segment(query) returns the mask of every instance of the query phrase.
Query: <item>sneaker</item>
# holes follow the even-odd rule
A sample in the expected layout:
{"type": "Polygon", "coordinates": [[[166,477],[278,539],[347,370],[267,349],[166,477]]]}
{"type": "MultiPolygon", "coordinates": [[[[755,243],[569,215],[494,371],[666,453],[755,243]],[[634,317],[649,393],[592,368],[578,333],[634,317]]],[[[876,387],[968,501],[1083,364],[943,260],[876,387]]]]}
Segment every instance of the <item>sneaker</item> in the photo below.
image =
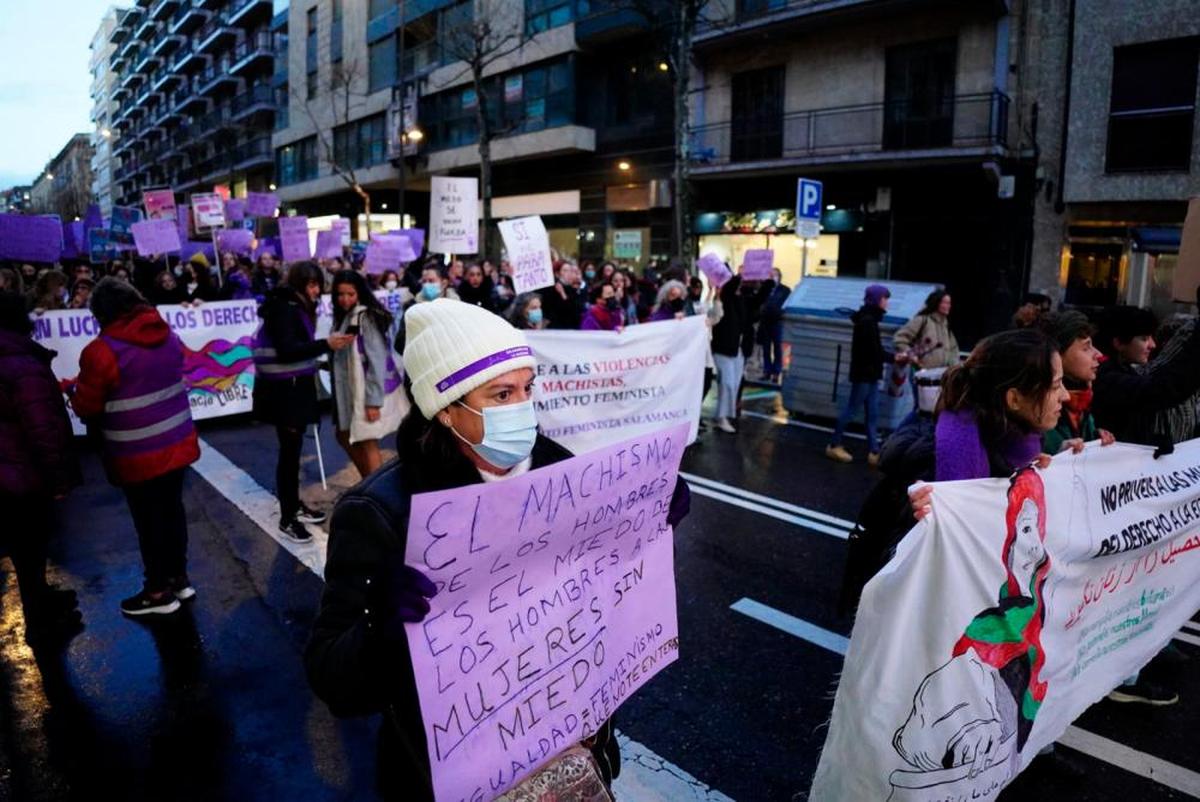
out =
{"type": "Polygon", "coordinates": [[[1169,706],[1175,704],[1179,701],[1179,694],[1140,678],[1135,684],[1126,684],[1120,685],[1108,694],[1107,698],[1112,701],[1120,703],[1139,703],[1154,706],[1169,706]]]}
{"type": "Polygon", "coordinates": [[[196,592],[189,579],[186,574],[176,577],[174,577],[168,580],[168,586],[171,591],[178,600],[183,601],[190,600],[196,596],[196,592]]]}
{"type": "Polygon", "coordinates": [[[839,445],[837,446],[827,446],[825,449],[825,455],[830,459],[843,463],[849,463],[853,462],[853,458],[851,454],[839,445]]]}
{"type": "Polygon", "coordinates": [[[311,524],[321,524],[325,522],[327,518],[327,513],[314,510],[301,503],[300,510],[294,518],[302,523],[311,524]]]}
{"type": "Polygon", "coordinates": [[[173,613],[180,609],[180,602],[170,590],[151,594],[144,589],[137,594],[120,602],[121,613],[131,616],[137,616],[155,614],[168,614],[173,613]]]}
{"type": "Polygon", "coordinates": [[[879,452],[869,453],[867,460],[868,465],[873,468],[878,467],[880,458],[879,452]]]}
{"type": "Polygon", "coordinates": [[[722,417],[716,420],[715,425],[717,429],[723,432],[731,434],[736,434],[737,431],[727,418],[722,417]]]}
{"type": "Polygon", "coordinates": [[[312,536],[311,532],[307,529],[300,516],[289,520],[281,520],[279,526],[279,530],[283,537],[295,543],[307,543],[311,542],[312,536]]]}

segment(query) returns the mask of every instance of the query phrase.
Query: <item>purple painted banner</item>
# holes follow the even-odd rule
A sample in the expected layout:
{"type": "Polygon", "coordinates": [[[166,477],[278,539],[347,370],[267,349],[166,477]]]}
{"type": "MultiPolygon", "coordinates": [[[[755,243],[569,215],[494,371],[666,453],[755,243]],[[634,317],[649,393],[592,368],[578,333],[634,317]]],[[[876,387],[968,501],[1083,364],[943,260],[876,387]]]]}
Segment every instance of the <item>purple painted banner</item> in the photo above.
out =
{"type": "Polygon", "coordinates": [[[227,223],[239,223],[245,220],[247,203],[246,199],[234,198],[225,201],[225,212],[227,223]]]}
{"type": "Polygon", "coordinates": [[[287,262],[304,261],[312,258],[306,216],[294,216],[292,217],[282,217],[278,219],[279,236],[283,260],[287,262]]]}
{"type": "Polygon", "coordinates": [[[220,252],[229,252],[241,255],[250,255],[254,238],[253,232],[245,229],[236,228],[234,229],[224,229],[217,232],[217,247],[220,252]]]}
{"type": "Polygon", "coordinates": [[[8,214],[0,214],[0,258],[25,261],[53,263],[59,259],[63,250],[63,224],[57,216],[43,216],[8,214]]]}
{"type": "Polygon", "coordinates": [[[747,281],[768,280],[772,279],[772,272],[774,256],[773,249],[749,249],[743,253],[742,272],[742,278],[747,281]]]}
{"type": "Polygon", "coordinates": [[[412,498],[405,561],[428,576],[439,589],[423,622],[406,627],[437,800],[489,799],[504,793],[561,752],[592,736],[628,697],[679,656],[672,531],[666,519],[689,426],[681,423],[505,480],[416,495],[412,498]]]}
{"type": "Polygon", "coordinates": [[[698,259],[697,264],[698,268],[704,273],[714,287],[720,287],[733,276],[732,274],[718,255],[710,253],[702,256],[698,259]]]}
{"type": "Polygon", "coordinates": [[[280,204],[278,196],[274,193],[263,193],[251,192],[247,194],[245,210],[245,215],[256,217],[273,217],[280,204]]]}
{"type": "Polygon", "coordinates": [[[337,230],[317,231],[316,248],[315,259],[331,259],[343,256],[343,250],[341,232],[337,230]]]}
{"type": "Polygon", "coordinates": [[[131,228],[138,255],[155,257],[179,251],[181,247],[181,243],[178,232],[177,221],[168,219],[154,219],[134,223],[131,228]]]}

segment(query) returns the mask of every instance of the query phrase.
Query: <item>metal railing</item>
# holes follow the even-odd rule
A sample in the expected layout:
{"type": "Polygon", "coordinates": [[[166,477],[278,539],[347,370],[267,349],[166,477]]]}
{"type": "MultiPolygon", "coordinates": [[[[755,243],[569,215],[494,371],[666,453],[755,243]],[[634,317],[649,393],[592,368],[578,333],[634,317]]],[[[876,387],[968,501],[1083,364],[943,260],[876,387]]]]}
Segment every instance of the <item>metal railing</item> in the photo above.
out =
{"type": "Polygon", "coordinates": [[[237,63],[250,56],[257,53],[274,56],[272,37],[269,31],[259,30],[239,41],[233,50],[233,62],[237,63]]]}
{"type": "Polygon", "coordinates": [[[444,60],[441,49],[436,39],[418,44],[406,46],[400,66],[400,74],[402,78],[409,79],[441,66],[444,60]]]}
{"type": "Polygon", "coordinates": [[[233,117],[238,117],[245,111],[259,105],[273,106],[274,102],[273,91],[270,86],[259,84],[234,97],[230,104],[230,112],[233,117]]]}
{"type": "Polygon", "coordinates": [[[690,153],[693,164],[706,165],[798,158],[828,157],[922,149],[978,147],[1005,144],[1009,98],[999,91],[949,97],[940,102],[916,104],[907,100],[789,112],[773,120],[742,119],[696,126],[691,129],[690,153]]]}

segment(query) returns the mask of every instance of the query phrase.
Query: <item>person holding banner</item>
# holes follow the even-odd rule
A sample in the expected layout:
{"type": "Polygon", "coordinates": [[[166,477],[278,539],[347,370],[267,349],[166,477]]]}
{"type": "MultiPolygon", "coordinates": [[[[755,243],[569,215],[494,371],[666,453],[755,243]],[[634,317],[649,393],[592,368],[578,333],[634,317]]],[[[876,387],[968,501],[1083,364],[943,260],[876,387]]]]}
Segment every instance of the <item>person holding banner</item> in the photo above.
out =
{"type": "Polygon", "coordinates": [[[598,285],[591,290],[589,295],[591,302],[580,326],[580,330],[620,331],[624,328],[626,321],[625,315],[621,308],[612,284],[605,283],[598,285]]]}
{"type": "Polygon", "coordinates": [[[332,334],[323,340],[315,337],[317,305],[324,288],[323,274],[316,264],[306,261],[291,264],[285,283],[273,290],[257,313],[262,320],[254,339],[253,354],[256,373],[253,391],[253,412],[258,419],[275,427],[279,445],[276,473],[276,494],[280,503],[280,533],[297,544],[311,542],[311,534],[305,525],[325,522],[326,515],[303,505],[299,495],[299,473],[304,430],[320,420],[316,384],[317,358],[348,347],[356,338],[351,334],[332,334]]]}
{"type": "Polygon", "coordinates": [[[82,350],[78,379],[66,385],[75,413],[102,432],[102,454],[109,480],[124,490],[137,535],[145,570],[144,589],[120,603],[121,611],[130,617],[177,612],[181,602],[196,595],[187,576],[187,525],[182,496],[185,468],[199,458],[199,447],[183,375],[184,353],[182,344],[155,308],[133,287],[110,277],[100,281],[91,297],[91,310],[101,327],[99,336],[82,350]]]}
{"type": "MultiPolygon", "coordinates": [[[[507,479],[570,458],[570,452],[539,433],[532,397],[536,361],[524,335],[499,317],[468,304],[439,300],[415,306],[407,313],[408,343],[404,361],[414,405],[397,434],[399,457],[340,499],[333,515],[325,575],[326,587],[304,657],[311,686],[338,717],[384,714],[379,736],[377,771],[379,790],[385,798],[419,802],[433,799],[430,765],[405,624],[423,621],[437,590],[423,573],[404,563],[411,501],[415,494],[507,479]]],[[[611,722],[606,720],[586,743],[606,784],[619,770],[619,753],[611,722]]],[[[668,521],[672,526],[686,515],[689,500],[685,483],[677,484],[668,521]]]]}
{"type": "Polygon", "coordinates": [[[655,305],[648,322],[678,319],[683,319],[686,315],[686,304],[687,288],[681,281],[672,280],[664,282],[657,295],[655,305]]]}

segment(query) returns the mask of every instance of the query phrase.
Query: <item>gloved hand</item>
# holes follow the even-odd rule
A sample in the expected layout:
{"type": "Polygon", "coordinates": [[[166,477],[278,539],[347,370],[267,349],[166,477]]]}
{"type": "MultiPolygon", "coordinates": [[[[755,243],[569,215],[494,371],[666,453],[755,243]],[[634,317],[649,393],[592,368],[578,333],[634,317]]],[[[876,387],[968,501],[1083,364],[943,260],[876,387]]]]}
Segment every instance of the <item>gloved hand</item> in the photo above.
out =
{"type": "Polygon", "coordinates": [[[690,502],[691,498],[690,489],[687,483],[682,477],[678,477],[671,500],[666,521],[674,529],[690,511],[690,502]]]}
{"type": "Polygon", "coordinates": [[[397,552],[388,558],[379,574],[369,582],[368,591],[369,604],[368,617],[374,627],[378,628],[386,638],[395,639],[403,637],[404,623],[421,622],[430,611],[429,599],[435,596],[438,591],[434,583],[419,570],[404,563],[404,554],[397,552]]]}

